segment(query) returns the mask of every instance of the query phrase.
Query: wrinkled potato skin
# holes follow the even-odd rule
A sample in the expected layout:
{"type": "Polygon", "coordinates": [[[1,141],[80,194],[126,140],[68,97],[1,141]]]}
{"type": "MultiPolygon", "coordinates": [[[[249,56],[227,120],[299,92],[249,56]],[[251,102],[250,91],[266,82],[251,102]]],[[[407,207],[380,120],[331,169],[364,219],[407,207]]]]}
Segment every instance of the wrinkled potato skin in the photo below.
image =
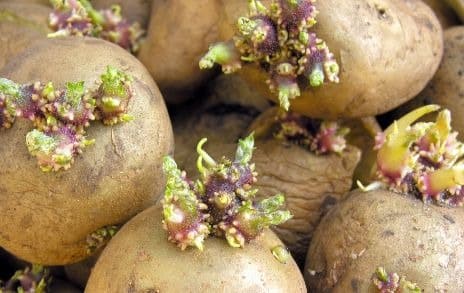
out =
{"type": "Polygon", "coordinates": [[[298,146],[284,143],[274,139],[257,141],[253,158],[258,174],[258,180],[255,186],[259,190],[256,198],[265,198],[282,192],[286,199],[286,207],[293,214],[293,218],[282,224],[273,228],[282,241],[286,244],[298,263],[303,264],[312,235],[321,218],[322,214],[342,198],[351,189],[353,172],[360,158],[360,150],[349,145],[342,155],[333,154],[329,155],[316,155],[298,146]]]}
{"type": "Polygon", "coordinates": [[[190,97],[188,93],[193,91],[210,77],[215,72],[211,70],[200,70],[198,63],[200,59],[207,51],[210,44],[218,40],[218,32],[217,25],[219,18],[221,7],[218,0],[198,0],[194,2],[190,0],[183,0],[179,1],[154,1],[152,9],[151,19],[145,43],[141,46],[139,58],[150,72],[162,91],[167,102],[176,104],[184,101],[190,97]]]}
{"type": "Polygon", "coordinates": [[[122,16],[130,21],[136,21],[140,23],[143,28],[146,28],[149,22],[152,2],[159,2],[159,0],[97,0],[92,0],[91,2],[96,9],[109,9],[112,5],[116,4],[120,5],[122,9],[122,16]]]}
{"type": "Polygon", "coordinates": [[[6,2],[0,1],[0,69],[9,61],[21,53],[30,46],[30,44],[45,38],[50,31],[47,22],[48,16],[51,11],[51,8],[36,4],[17,3],[12,1],[6,2]]]}
{"type": "Polygon", "coordinates": [[[427,4],[432,9],[439,20],[441,25],[443,29],[459,24],[459,20],[456,14],[450,6],[443,0],[423,0],[423,2],[427,4]]]}
{"type": "Polygon", "coordinates": [[[463,246],[464,229],[461,224],[464,220],[463,210],[427,205],[416,199],[382,190],[367,192],[355,190],[347,198],[333,209],[323,218],[314,235],[308,254],[305,270],[305,280],[315,292],[375,292],[372,283],[372,277],[377,267],[381,266],[390,272],[395,272],[418,285],[425,292],[464,292],[464,251],[459,248],[463,246]],[[315,276],[311,275],[309,271],[315,271],[315,276]]]}
{"type": "MultiPolygon", "coordinates": [[[[418,94],[432,77],[438,66],[442,55],[443,47],[441,27],[432,10],[420,0],[382,0],[378,1],[370,0],[325,0],[316,2],[316,6],[319,11],[315,31],[319,37],[325,40],[341,68],[339,84],[328,83],[318,88],[306,88],[299,97],[291,101],[291,109],[310,117],[327,119],[364,117],[383,113],[405,102],[418,94]]],[[[255,66],[244,66],[239,72],[262,92],[266,92],[270,98],[276,99],[276,94],[271,94],[265,81],[268,77],[255,66]]],[[[226,27],[220,30],[226,38],[230,37],[231,30],[226,27]]],[[[236,10],[231,19],[240,14],[236,10]]],[[[242,14],[247,10],[244,4],[242,14]]]]}
{"type": "Polygon", "coordinates": [[[258,238],[250,243],[242,249],[231,248],[224,239],[208,238],[205,242],[204,252],[191,248],[182,251],[175,244],[168,242],[166,233],[162,227],[162,210],[160,206],[154,206],[136,216],[122,228],[110,242],[102,254],[93,270],[86,288],[85,293],[115,292],[251,292],[255,293],[264,292],[306,292],[306,288],[300,272],[292,259],[285,264],[280,263],[271,253],[271,249],[282,244],[278,238],[271,231],[267,230],[258,238]]]}
{"type": "Polygon", "coordinates": [[[20,119],[9,129],[0,133],[0,155],[9,163],[0,165],[0,213],[3,219],[0,223],[0,245],[15,255],[31,262],[49,265],[58,265],[76,262],[88,256],[86,252],[86,236],[101,227],[111,224],[123,223],[153,203],[164,187],[164,179],[162,175],[162,156],[173,152],[173,137],[170,122],[163,99],[150,75],[135,58],[116,45],[93,38],[63,38],[41,42],[7,65],[0,75],[21,83],[40,80],[53,81],[56,87],[63,87],[67,81],[85,81],[87,85],[92,85],[104,71],[108,64],[124,70],[134,78],[135,98],[131,100],[128,111],[135,119],[131,122],[109,127],[95,121],[88,130],[87,137],[96,139],[95,145],[89,147],[77,158],[70,170],[53,173],[43,173],[37,165],[37,160],[28,153],[25,143],[26,133],[32,128],[31,124],[20,119]]]}

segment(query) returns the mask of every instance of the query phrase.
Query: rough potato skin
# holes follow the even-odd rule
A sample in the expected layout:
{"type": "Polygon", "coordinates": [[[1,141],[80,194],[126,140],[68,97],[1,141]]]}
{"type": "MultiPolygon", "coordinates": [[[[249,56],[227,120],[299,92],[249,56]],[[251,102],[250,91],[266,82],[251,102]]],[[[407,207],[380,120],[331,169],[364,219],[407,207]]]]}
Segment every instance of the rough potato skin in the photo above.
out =
{"type": "Polygon", "coordinates": [[[463,243],[464,229],[461,224],[464,220],[463,210],[427,205],[417,199],[381,190],[366,193],[355,189],[347,198],[328,213],[321,222],[315,233],[309,250],[304,274],[307,284],[316,292],[373,292],[372,277],[377,267],[382,266],[388,271],[397,273],[418,285],[425,292],[464,292],[464,252],[461,248],[463,243]]]}
{"type": "MultiPolygon", "coordinates": [[[[441,27],[432,10],[420,0],[326,0],[315,2],[319,12],[314,32],[323,39],[334,54],[340,66],[340,84],[329,83],[317,88],[306,88],[299,97],[291,101],[290,109],[314,118],[334,119],[339,118],[352,118],[376,115],[392,109],[417,95],[432,77],[438,66],[442,56],[443,44],[441,27]]],[[[255,66],[245,66],[238,72],[271,98],[276,99],[276,95],[270,93],[265,81],[267,77],[255,66]]],[[[225,36],[230,37],[230,30],[222,29],[225,36]]],[[[247,11],[245,6],[241,11],[247,11]]]]}
{"type": "Polygon", "coordinates": [[[334,154],[326,155],[316,155],[298,146],[287,144],[274,139],[257,141],[253,158],[258,174],[258,180],[254,187],[259,189],[257,197],[262,198],[268,197],[278,193],[283,193],[286,198],[286,208],[293,214],[293,218],[282,224],[273,228],[282,241],[286,244],[298,263],[303,265],[306,254],[313,232],[321,219],[321,215],[342,198],[351,189],[353,172],[360,159],[360,150],[350,145],[341,155],[334,154]]]}
{"type": "Polygon", "coordinates": [[[97,0],[92,0],[93,6],[97,9],[109,9],[112,5],[117,4],[121,6],[122,10],[122,16],[131,21],[136,21],[140,23],[142,27],[146,28],[148,24],[150,18],[150,14],[152,2],[156,2],[160,0],[97,0]]]}
{"type": "Polygon", "coordinates": [[[34,4],[39,4],[47,6],[50,6],[50,1],[48,0],[13,0],[15,1],[7,0],[0,0],[0,2],[6,2],[13,3],[11,2],[17,3],[34,4]]]}
{"type": "Polygon", "coordinates": [[[138,60],[117,46],[101,40],[89,38],[64,38],[40,42],[7,65],[0,75],[21,83],[39,80],[52,81],[58,87],[63,87],[65,82],[83,80],[89,85],[95,82],[108,65],[123,69],[134,78],[135,98],[131,100],[128,111],[135,119],[131,122],[109,127],[95,121],[88,131],[88,137],[97,139],[95,145],[88,148],[77,158],[70,170],[54,173],[43,173],[37,165],[37,160],[28,153],[25,143],[25,135],[31,128],[31,123],[18,119],[11,129],[0,132],[0,155],[7,163],[0,165],[0,213],[3,219],[0,223],[0,245],[12,253],[30,262],[51,265],[58,265],[76,262],[88,256],[86,252],[86,235],[106,225],[123,223],[153,203],[164,187],[164,178],[162,174],[162,157],[173,152],[173,136],[171,126],[164,102],[154,82],[138,60]]]}
{"type": "Polygon", "coordinates": [[[0,69],[9,61],[21,53],[29,47],[31,43],[35,42],[38,40],[46,38],[47,33],[51,32],[48,27],[47,20],[51,9],[42,5],[27,3],[18,3],[11,1],[0,1],[0,69]]]}
{"type": "Polygon", "coordinates": [[[154,206],[139,214],[124,226],[108,245],[102,254],[93,270],[86,288],[85,293],[104,292],[249,292],[255,293],[264,292],[307,292],[301,274],[291,257],[286,264],[281,263],[271,254],[271,249],[282,244],[278,238],[271,231],[267,230],[259,237],[241,249],[231,248],[224,239],[214,238],[208,238],[205,242],[204,251],[190,248],[182,251],[174,244],[167,241],[167,236],[162,227],[162,210],[160,206],[154,206]]]}
{"type": "Polygon", "coordinates": [[[456,14],[450,6],[443,0],[423,0],[434,12],[439,20],[441,25],[443,29],[459,24],[459,20],[456,14]]]}
{"type": "Polygon", "coordinates": [[[218,0],[198,0],[193,2],[189,0],[181,0],[179,1],[155,1],[152,8],[151,19],[145,43],[141,46],[139,57],[155,79],[166,99],[167,103],[180,103],[189,98],[189,94],[209,78],[215,72],[206,70],[200,70],[198,63],[200,59],[207,50],[210,44],[218,40],[218,24],[221,7],[218,0]]]}

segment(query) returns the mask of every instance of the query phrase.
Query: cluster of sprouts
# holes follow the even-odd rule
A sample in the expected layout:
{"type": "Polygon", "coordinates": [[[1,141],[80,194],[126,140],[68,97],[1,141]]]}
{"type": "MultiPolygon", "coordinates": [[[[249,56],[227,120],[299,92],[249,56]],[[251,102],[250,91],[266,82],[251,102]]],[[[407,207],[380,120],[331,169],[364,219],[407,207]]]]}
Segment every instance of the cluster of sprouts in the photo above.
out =
{"type": "Polygon", "coordinates": [[[383,267],[379,267],[376,271],[373,280],[374,285],[380,293],[421,293],[422,291],[416,284],[406,280],[405,277],[401,277],[401,279],[397,273],[388,273],[383,267]]]}
{"type": "Polygon", "coordinates": [[[340,154],[346,149],[346,141],[345,137],[349,132],[349,128],[341,127],[336,121],[325,121],[315,120],[293,112],[280,112],[276,117],[278,127],[274,134],[277,139],[282,139],[299,145],[319,155],[333,153],[340,154]]]}
{"type": "Polygon", "coordinates": [[[164,171],[167,176],[167,183],[163,203],[163,221],[164,227],[167,231],[169,240],[175,243],[182,249],[192,245],[202,251],[204,240],[210,235],[225,238],[231,247],[242,247],[247,243],[261,234],[263,230],[271,225],[278,225],[290,219],[291,215],[289,211],[279,209],[284,205],[285,197],[281,194],[259,201],[254,200],[257,189],[253,187],[257,175],[254,164],[250,163],[254,146],[254,140],[252,134],[239,142],[234,161],[222,158],[218,163],[202,149],[206,139],[200,141],[197,148],[198,155],[197,166],[200,176],[195,182],[189,179],[184,171],[179,170],[174,160],[169,156],[164,158],[164,171]]]}
{"type": "Polygon", "coordinates": [[[237,34],[230,41],[213,44],[206,55],[200,61],[199,65],[201,69],[212,68],[215,63],[221,65],[224,73],[231,73],[240,69],[243,64],[252,63],[256,64],[268,74],[267,82],[271,91],[277,95],[282,108],[288,110],[290,106],[290,100],[300,96],[302,88],[321,86],[326,81],[338,83],[339,66],[326,44],[323,40],[317,37],[315,33],[311,30],[316,23],[316,16],[318,12],[314,4],[315,0],[274,0],[268,9],[258,0],[249,0],[249,14],[245,17],[240,17],[237,22],[237,34]]]}
{"type": "Polygon", "coordinates": [[[4,283],[0,280],[0,293],[11,293],[15,292],[28,293],[43,293],[47,292],[47,287],[49,284],[51,278],[48,270],[43,267],[39,265],[33,265],[30,267],[28,267],[23,270],[16,271],[14,275],[10,279],[4,283]]]}
{"type": "Polygon", "coordinates": [[[452,206],[462,206],[464,202],[464,162],[462,158],[464,154],[464,144],[457,139],[458,132],[452,131],[450,111],[445,109],[439,112],[434,122],[414,122],[425,115],[440,110],[438,105],[428,105],[413,111],[396,121],[383,132],[379,133],[376,138],[377,160],[375,169],[378,181],[365,188],[369,189],[383,185],[396,192],[412,194],[426,202],[431,202],[452,206]]]}
{"type": "Polygon", "coordinates": [[[25,141],[30,154],[36,157],[40,168],[45,172],[69,169],[76,156],[82,152],[84,148],[94,143],[94,140],[89,140],[85,137],[86,131],[92,120],[100,120],[107,125],[111,125],[132,119],[126,112],[128,103],[132,96],[131,78],[121,71],[112,67],[107,67],[106,72],[101,77],[96,88],[92,90],[87,89],[83,82],[69,82],[64,89],[56,89],[51,82],[46,83],[38,82],[27,84],[18,84],[8,79],[0,78],[0,130],[10,128],[17,118],[32,121],[33,129],[27,133],[25,141]]]}
{"type": "Polygon", "coordinates": [[[113,5],[111,9],[99,10],[95,10],[88,0],[51,0],[55,10],[50,14],[49,21],[49,25],[55,32],[49,35],[50,37],[69,36],[90,36],[100,38],[112,42],[133,53],[138,51],[144,32],[138,23],[131,23],[122,17],[121,12],[121,7],[118,5],[113,5]]]}

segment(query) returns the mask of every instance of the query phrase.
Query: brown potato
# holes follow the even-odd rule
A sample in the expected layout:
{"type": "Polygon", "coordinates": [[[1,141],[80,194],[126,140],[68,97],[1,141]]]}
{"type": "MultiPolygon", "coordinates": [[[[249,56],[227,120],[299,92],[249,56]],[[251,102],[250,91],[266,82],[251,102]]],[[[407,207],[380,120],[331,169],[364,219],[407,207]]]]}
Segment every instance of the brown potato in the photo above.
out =
{"type": "Polygon", "coordinates": [[[122,16],[130,21],[136,21],[140,23],[143,28],[147,27],[150,17],[150,13],[153,0],[92,0],[92,5],[97,9],[109,9],[112,5],[116,4],[120,5],[122,9],[122,16]]]}
{"type": "Polygon", "coordinates": [[[192,248],[182,251],[174,244],[167,241],[167,235],[162,227],[161,220],[162,210],[160,206],[155,206],[139,214],[124,226],[120,231],[110,242],[102,254],[93,270],[86,288],[86,293],[101,292],[254,292],[307,292],[300,273],[291,256],[285,264],[278,261],[270,251],[275,247],[283,244],[271,231],[267,230],[259,237],[241,249],[231,248],[224,239],[208,238],[205,242],[204,252],[192,248]]]}
{"type": "Polygon", "coordinates": [[[390,272],[396,272],[400,276],[405,276],[407,280],[417,284],[425,292],[462,292],[464,288],[464,251],[459,248],[463,246],[464,230],[461,224],[464,220],[464,214],[461,208],[450,208],[426,205],[419,200],[387,191],[364,192],[355,190],[325,216],[316,230],[309,250],[304,274],[307,284],[317,292],[375,292],[372,281],[375,270],[379,267],[383,267],[390,272]]]}
{"type": "MultiPolygon", "coordinates": [[[[432,77],[437,68],[442,56],[443,46],[441,27],[432,10],[420,0],[383,0],[379,1],[363,0],[340,1],[336,0],[316,1],[316,7],[320,12],[317,17],[317,23],[313,30],[323,39],[334,54],[341,68],[340,83],[325,84],[318,88],[305,88],[302,92],[301,96],[291,101],[291,109],[310,117],[330,119],[359,117],[376,115],[387,111],[412,98],[420,92],[432,77]]],[[[276,99],[276,94],[271,94],[265,81],[267,77],[257,66],[245,66],[238,72],[269,97],[276,99]]],[[[230,38],[231,29],[221,28],[221,39],[230,38]]],[[[230,9],[232,19],[246,11],[246,5],[243,4],[242,13],[238,13],[236,9],[230,9]]]]}
{"type": "Polygon", "coordinates": [[[11,2],[17,3],[34,4],[39,4],[47,6],[50,6],[50,1],[48,0],[13,0],[15,1],[7,0],[0,0],[0,2],[6,2],[13,3],[11,2]]]}
{"type": "Polygon", "coordinates": [[[453,10],[445,1],[441,0],[423,0],[426,4],[430,6],[438,18],[443,29],[459,24],[459,20],[456,14],[453,10]]]}
{"type": "Polygon", "coordinates": [[[51,9],[42,5],[34,4],[18,3],[10,1],[0,2],[0,69],[10,60],[24,51],[35,41],[46,38],[47,33],[51,32],[48,27],[47,20],[51,9]]]}
{"type": "Polygon", "coordinates": [[[206,81],[214,73],[211,71],[200,71],[198,64],[200,58],[207,50],[210,43],[217,41],[218,37],[217,25],[219,18],[221,7],[217,0],[199,0],[194,2],[190,0],[170,1],[154,1],[152,9],[151,18],[146,41],[141,46],[139,58],[155,79],[168,103],[179,103],[190,97],[188,93],[193,91],[206,81]]]}
{"type": "Polygon", "coordinates": [[[107,225],[122,223],[153,203],[164,188],[164,177],[162,173],[162,157],[173,152],[173,138],[171,124],[161,95],[149,74],[138,60],[120,47],[101,40],[89,38],[62,38],[42,41],[11,62],[0,72],[0,76],[22,83],[40,80],[53,82],[56,87],[63,87],[67,81],[84,81],[91,87],[108,65],[122,69],[133,76],[135,98],[130,101],[128,113],[134,117],[133,121],[108,128],[97,121],[87,130],[88,137],[96,139],[96,143],[79,156],[69,170],[53,173],[43,173],[37,165],[37,160],[30,155],[25,144],[25,135],[32,127],[29,122],[18,119],[11,129],[0,132],[0,156],[9,163],[0,165],[0,213],[2,217],[0,224],[0,245],[12,253],[30,262],[53,265],[74,263],[88,256],[86,237],[98,229],[107,225]]]}

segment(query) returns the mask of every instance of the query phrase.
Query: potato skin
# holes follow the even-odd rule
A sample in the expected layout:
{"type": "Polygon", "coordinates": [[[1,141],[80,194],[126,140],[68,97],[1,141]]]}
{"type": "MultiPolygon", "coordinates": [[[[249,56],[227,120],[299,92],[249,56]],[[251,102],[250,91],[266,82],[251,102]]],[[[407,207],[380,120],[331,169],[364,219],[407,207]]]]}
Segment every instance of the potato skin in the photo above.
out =
{"type": "MultiPolygon", "coordinates": [[[[341,69],[340,76],[340,84],[328,83],[318,88],[306,88],[299,97],[291,101],[291,110],[316,118],[334,119],[339,118],[352,118],[376,115],[388,111],[412,98],[420,92],[432,77],[438,66],[442,56],[443,44],[441,27],[432,10],[420,0],[382,0],[378,1],[368,0],[325,0],[316,2],[316,7],[320,12],[317,17],[317,23],[314,30],[327,44],[339,63],[341,69]]],[[[271,98],[276,99],[276,94],[271,94],[265,81],[267,77],[256,66],[245,66],[238,72],[271,98]]],[[[222,29],[223,35],[230,37],[231,30],[222,29]]],[[[241,11],[247,11],[245,6],[241,11]]]]}
{"type": "Polygon", "coordinates": [[[166,1],[155,1],[152,8],[151,19],[146,38],[140,49],[139,58],[148,69],[159,86],[165,97],[167,102],[176,104],[184,101],[190,97],[188,93],[192,92],[208,79],[215,71],[200,70],[198,63],[200,59],[207,51],[210,44],[218,40],[218,32],[217,25],[219,18],[221,7],[218,0],[198,0],[193,2],[189,0],[183,0],[177,1],[170,0],[166,1]]]}
{"type": "Polygon", "coordinates": [[[349,194],[347,198],[328,213],[321,222],[314,235],[308,254],[305,270],[305,279],[308,285],[317,292],[373,292],[372,277],[377,267],[381,266],[391,272],[395,272],[418,285],[425,292],[464,292],[464,251],[459,248],[463,246],[464,230],[461,224],[464,220],[464,214],[461,208],[456,209],[427,205],[416,199],[387,191],[380,190],[371,192],[356,190],[349,194]]]}
{"type": "Polygon", "coordinates": [[[208,238],[205,242],[204,252],[191,248],[181,251],[175,244],[168,242],[166,233],[162,227],[162,209],[159,205],[150,208],[136,216],[122,228],[110,242],[102,254],[93,270],[86,288],[85,293],[102,292],[252,292],[306,292],[306,288],[300,272],[292,259],[285,264],[279,262],[271,253],[271,249],[282,244],[278,238],[271,231],[267,230],[258,238],[250,243],[242,249],[231,248],[224,239],[208,238]]]}
{"type": "Polygon", "coordinates": [[[256,198],[264,198],[279,193],[284,193],[286,200],[286,208],[293,214],[293,218],[282,224],[272,228],[276,233],[289,248],[298,263],[303,266],[307,250],[314,231],[324,213],[344,196],[351,189],[353,172],[360,159],[360,150],[350,145],[341,155],[334,154],[326,155],[316,155],[298,146],[284,143],[274,139],[256,141],[256,148],[253,158],[258,174],[258,180],[254,186],[259,189],[256,198]]]}
{"type": "Polygon", "coordinates": [[[33,43],[41,39],[45,39],[48,33],[51,32],[48,27],[47,20],[51,9],[42,5],[27,3],[17,3],[12,1],[6,2],[0,1],[0,69],[9,61],[24,51],[33,43]]]}
{"type": "Polygon", "coordinates": [[[88,137],[96,139],[96,144],[88,148],[78,157],[70,170],[54,173],[43,173],[37,165],[37,160],[29,155],[25,143],[25,135],[32,128],[29,122],[17,120],[13,127],[0,133],[0,155],[9,163],[0,165],[0,213],[3,219],[0,223],[0,245],[12,253],[30,262],[51,265],[58,265],[76,262],[88,256],[86,252],[86,236],[99,228],[111,224],[123,223],[139,212],[152,204],[163,189],[165,183],[162,174],[162,157],[173,152],[173,136],[170,122],[163,99],[151,77],[138,60],[117,46],[101,40],[89,38],[65,38],[42,41],[6,66],[0,75],[18,82],[42,81],[53,81],[57,87],[63,87],[66,81],[85,81],[88,86],[95,82],[108,65],[123,69],[134,78],[135,98],[130,101],[128,113],[134,116],[133,122],[107,127],[96,121],[88,130],[88,137]]]}

